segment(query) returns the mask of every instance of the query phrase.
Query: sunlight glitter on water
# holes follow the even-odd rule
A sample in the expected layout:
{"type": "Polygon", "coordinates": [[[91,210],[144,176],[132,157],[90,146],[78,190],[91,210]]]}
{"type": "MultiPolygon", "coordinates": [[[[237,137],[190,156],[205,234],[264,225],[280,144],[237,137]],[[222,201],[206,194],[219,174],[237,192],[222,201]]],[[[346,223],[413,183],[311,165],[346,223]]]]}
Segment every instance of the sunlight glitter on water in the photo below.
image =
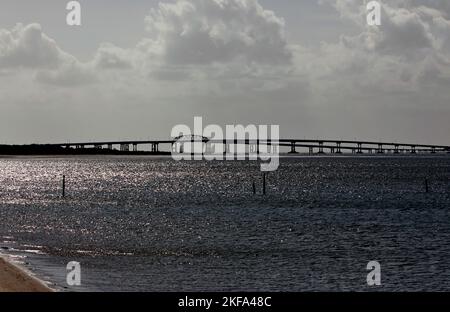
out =
{"type": "Polygon", "coordinates": [[[267,176],[267,196],[261,196],[262,182],[258,164],[246,162],[177,162],[148,158],[118,157],[0,159],[0,184],[8,186],[0,189],[0,234],[5,242],[15,241],[14,252],[25,252],[30,263],[40,263],[35,269],[63,284],[67,261],[77,260],[84,264],[85,289],[170,291],[273,290],[365,290],[360,268],[367,264],[367,259],[382,259],[387,277],[384,290],[450,290],[449,280],[443,278],[442,272],[450,272],[449,255],[450,221],[450,160],[446,158],[371,159],[365,158],[303,158],[282,160],[279,170],[267,176]],[[423,177],[429,177],[432,194],[426,194],[423,189],[423,177]],[[66,175],[66,198],[61,197],[62,174],[66,175]],[[253,195],[252,182],[256,184],[257,194],[253,195]]]}

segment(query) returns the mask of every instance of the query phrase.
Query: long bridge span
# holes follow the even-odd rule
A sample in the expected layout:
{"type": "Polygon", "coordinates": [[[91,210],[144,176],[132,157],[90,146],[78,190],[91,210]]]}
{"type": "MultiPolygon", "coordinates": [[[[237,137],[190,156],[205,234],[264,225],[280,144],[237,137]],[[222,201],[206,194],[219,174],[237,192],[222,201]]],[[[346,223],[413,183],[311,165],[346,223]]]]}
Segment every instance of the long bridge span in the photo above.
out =
{"type": "Polygon", "coordinates": [[[117,150],[121,152],[138,152],[145,146],[150,147],[149,151],[153,153],[165,152],[159,147],[162,145],[168,146],[167,152],[171,152],[177,145],[189,143],[223,144],[223,151],[230,151],[230,146],[244,145],[258,153],[261,146],[265,146],[265,149],[269,148],[276,149],[282,153],[280,148],[284,148],[288,154],[296,154],[300,152],[311,154],[341,154],[345,153],[358,154],[425,154],[450,153],[450,146],[446,145],[437,145],[406,143],[392,142],[368,141],[346,140],[310,139],[290,139],[268,140],[253,140],[249,139],[219,140],[205,138],[201,139],[196,139],[180,141],[175,139],[167,140],[138,140],[116,141],[80,142],[69,143],[49,144],[52,146],[68,149],[73,149],[78,150],[88,148],[113,150],[117,150]]]}

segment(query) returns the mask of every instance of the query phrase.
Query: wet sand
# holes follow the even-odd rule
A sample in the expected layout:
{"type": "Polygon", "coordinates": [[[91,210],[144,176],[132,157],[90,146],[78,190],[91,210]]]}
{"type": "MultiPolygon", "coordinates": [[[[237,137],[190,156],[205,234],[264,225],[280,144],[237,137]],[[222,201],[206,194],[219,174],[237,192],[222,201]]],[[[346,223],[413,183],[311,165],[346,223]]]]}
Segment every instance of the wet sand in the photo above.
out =
{"type": "Polygon", "coordinates": [[[4,257],[0,255],[0,292],[49,292],[53,291],[42,282],[32,276],[24,270],[18,266],[10,262],[4,257]]]}

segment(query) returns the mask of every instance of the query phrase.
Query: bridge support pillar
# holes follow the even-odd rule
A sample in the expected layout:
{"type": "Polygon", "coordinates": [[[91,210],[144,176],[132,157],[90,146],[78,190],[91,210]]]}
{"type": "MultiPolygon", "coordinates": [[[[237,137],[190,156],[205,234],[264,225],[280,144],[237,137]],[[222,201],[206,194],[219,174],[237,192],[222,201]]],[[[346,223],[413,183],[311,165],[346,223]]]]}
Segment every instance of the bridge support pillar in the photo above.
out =
{"type": "Polygon", "coordinates": [[[128,152],[129,150],[129,144],[121,144],[120,147],[120,151],[124,152],[128,152]]]}
{"type": "Polygon", "coordinates": [[[262,147],[262,152],[263,154],[268,153],[272,153],[272,142],[269,140],[262,143],[263,144],[259,143],[258,145],[262,145],[263,149],[262,147]]]}
{"type": "Polygon", "coordinates": [[[279,149],[279,145],[275,144],[270,143],[272,144],[270,145],[269,146],[269,151],[273,154],[278,154],[279,152],[278,147],[279,149]]]}
{"type": "Polygon", "coordinates": [[[151,148],[151,152],[155,153],[159,152],[159,144],[157,143],[152,143],[151,148]]]}
{"type": "Polygon", "coordinates": [[[295,141],[291,141],[291,149],[290,153],[292,154],[296,154],[297,153],[296,150],[295,141]]]}
{"type": "Polygon", "coordinates": [[[378,144],[378,148],[377,153],[381,154],[384,153],[383,145],[382,144],[378,144]]]}
{"type": "Polygon", "coordinates": [[[227,159],[233,159],[233,158],[236,153],[236,145],[235,145],[232,143],[228,143],[229,141],[224,145],[224,155],[226,155],[227,159]]]}
{"type": "Polygon", "coordinates": [[[397,154],[399,154],[399,145],[395,145],[394,149],[394,153],[397,154]]]}
{"type": "Polygon", "coordinates": [[[206,142],[205,144],[205,148],[204,153],[207,155],[211,155],[213,153],[211,144],[210,142],[206,142]]]}
{"type": "Polygon", "coordinates": [[[112,144],[108,144],[108,148],[107,146],[108,150],[112,150],[113,149],[113,145],[112,144]]]}
{"type": "Polygon", "coordinates": [[[416,146],[411,146],[411,152],[412,154],[416,154],[416,146]]]}
{"type": "Polygon", "coordinates": [[[137,144],[133,144],[133,152],[137,152],[138,149],[137,144]]]}
{"type": "Polygon", "coordinates": [[[337,145],[336,149],[336,153],[338,154],[342,154],[341,147],[341,142],[337,142],[336,145],[337,145]]]}
{"type": "Polygon", "coordinates": [[[362,154],[363,153],[362,150],[362,144],[361,143],[357,143],[357,152],[358,154],[362,154]]]}
{"type": "Polygon", "coordinates": [[[309,155],[313,155],[314,151],[314,148],[313,147],[309,147],[309,155]]]}
{"type": "Polygon", "coordinates": [[[323,142],[319,142],[319,152],[317,153],[321,154],[324,154],[323,146],[323,142]]]}
{"type": "Polygon", "coordinates": [[[250,144],[249,142],[248,149],[250,155],[251,155],[255,153],[256,152],[256,148],[254,144],[250,144]]]}
{"type": "Polygon", "coordinates": [[[436,152],[436,147],[432,147],[431,152],[433,154],[437,153],[436,152]]]}
{"type": "Polygon", "coordinates": [[[230,145],[232,144],[228,143],[227,144],[227,140],[223,140],[222,147],[223,145],[223,155],[225,156],[229,154],[230,154],[231,149],[230,145]]]}

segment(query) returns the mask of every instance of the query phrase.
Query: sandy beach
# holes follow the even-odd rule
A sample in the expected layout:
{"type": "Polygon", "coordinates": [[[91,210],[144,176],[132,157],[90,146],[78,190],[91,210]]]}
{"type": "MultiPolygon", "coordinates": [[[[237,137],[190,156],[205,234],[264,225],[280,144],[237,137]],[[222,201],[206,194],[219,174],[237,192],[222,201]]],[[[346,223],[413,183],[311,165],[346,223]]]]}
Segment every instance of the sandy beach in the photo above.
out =
{"type": "Polygon", "coordinates": [[[42,282],[32,276],[23,269],[7,260],[4,256],[0,255],[0,292],[49,292],[53,291],[42,282]]]}

